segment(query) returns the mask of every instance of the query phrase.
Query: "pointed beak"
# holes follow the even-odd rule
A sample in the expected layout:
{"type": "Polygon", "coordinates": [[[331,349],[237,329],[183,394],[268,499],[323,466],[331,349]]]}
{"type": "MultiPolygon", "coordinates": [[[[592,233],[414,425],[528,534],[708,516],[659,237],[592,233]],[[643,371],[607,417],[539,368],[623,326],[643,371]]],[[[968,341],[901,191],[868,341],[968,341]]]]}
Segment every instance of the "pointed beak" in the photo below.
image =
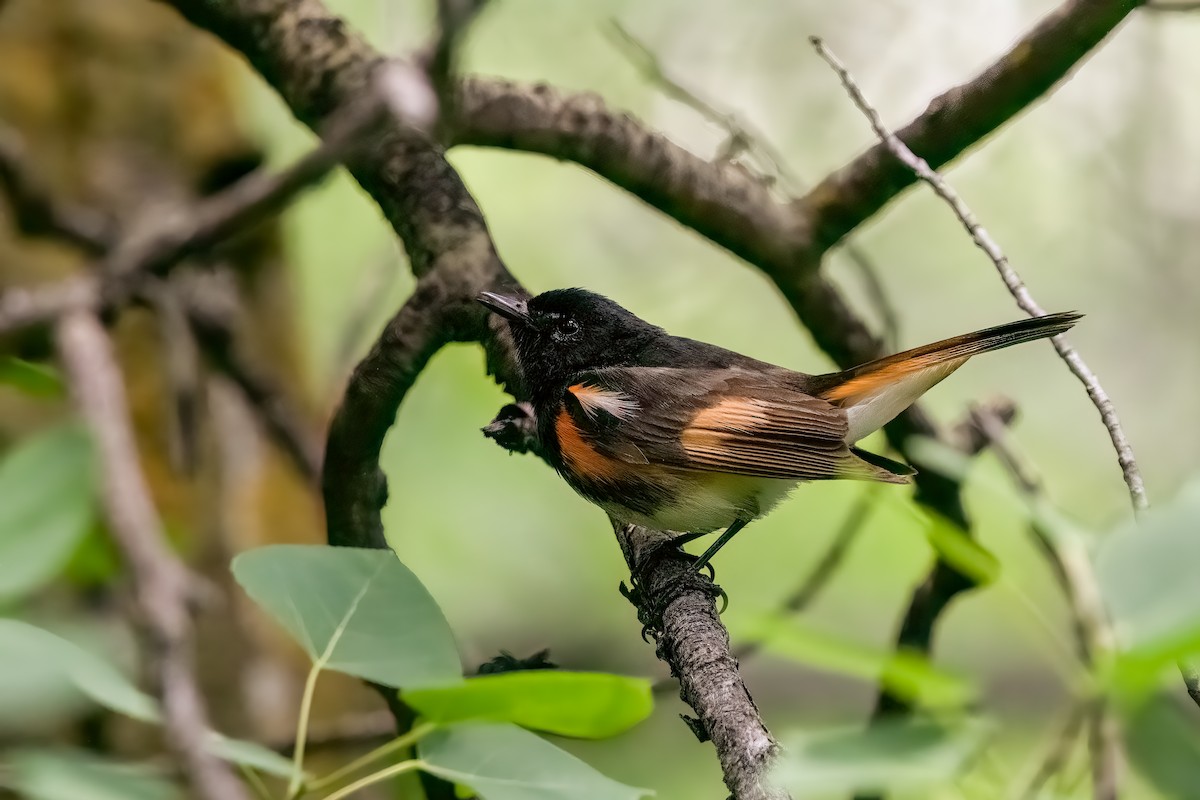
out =
{"type": "Polygon", "coordinates": [[[477,296],[476,300],[487,308],[511,321],[523,323],[529,323],[530,317],[528,312],[527,303],[525,299],[488,292],[482,292],[477,296]]]}

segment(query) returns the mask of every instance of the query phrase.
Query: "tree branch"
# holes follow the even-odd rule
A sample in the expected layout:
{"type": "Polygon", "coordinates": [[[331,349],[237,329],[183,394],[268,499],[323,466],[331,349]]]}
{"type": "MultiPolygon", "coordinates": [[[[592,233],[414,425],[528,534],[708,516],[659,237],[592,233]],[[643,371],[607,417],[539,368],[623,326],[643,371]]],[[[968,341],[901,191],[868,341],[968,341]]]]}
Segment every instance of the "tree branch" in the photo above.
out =
{"type": "MultiPolygon", "coordinates": [[[[817,37],[810,39],[819,56],[834,70],[855,105],[862,111],[887,149],[949,204],[974,241],[989,256],[1018,305],[1033,317],[1045,314],[992,238],[945,180],[885,127],[878,113],[865,98],[850,73],[817,37]]],[[[1086,548],[1077,539],[1064,540],[1035,520],[1031,528],[1056,569],[1074,614],[1081,656],[1092,669],[1102,669],[1116,651],[1116,643],[1086,548]]],[[[1061,334],[1051,340],[1060,357],[1085,386],[1111,436],[1136,511],[1147,507],[1144,487],[1132,451],[1126,441],[1114,408],[1094,375],[1061,334]]],[[[1119,733],[1107,703],[1099,697],[1091,714],[1091,736],[1094,794],[1097,800],[1113,800],[1117,795],[1123,758],[1119,733]]],[[[1040,498],[1040,489],[1007,450],[1001,456],[1026,492],[1040,498]]],[[[978,414],[975,421],[996,449],[1002,449],[1003,427],[990,417],[978,414]]]]}
{"type": "Polygon", "coordinates": [[[122,380],[108,336],[93,312],[78,310],[66,314],[56,325],[57,346],[76,405],[90,427],[103,469],[103,500],[109,520],[109,530],[130,571],[145,654],[163,707],[166,744],[182,766],[193,792],[206,800],[237,800],[246,796],[242,786],[226,765],[206,750],[206,740],[210,735],[203,700],[193,673],[190,610],[197,586],[188,571],[169,550],[139,462],[128,413],[122,380]]]}
{"type": "Polygon", "coordinates": [[[713,603],[717,593],[709,578],[695,572],[693,561],[672,545],[670,535],[633,526],[613,526],[635,584],[631,597],[647,630],[655,638],[657,655],[671,666],[672,674],[679,679],[681,698],[698,713],[697,720],[684,718],[701,741],[711,740],[716,749],[729,791],[736,800],[783,800],[789,795],[769,785],[767,776],[780,749],[764,723],[738,672],[738,661],[730,651],[729,637],[713,603]]]}
{"type": "MultiPolygon", "coordinates": [[[[1042,316],[1046,314],[989,233],[978,221],[955,190],[922,158],[918,156],[884,125],[878,113],[865,98],[847,70],[836,57],[831,54],[818,37],[810,39],[817,52],[833,69],[855,104],[867,118],[871,126],[886,148],[902,163],[949,205],[974,242],[991,260],[1005,285],[1021,309],[1031,316],[1042,316]]],[[[1131,447],[1126,438],[1114,406],[1095,375],[1067,340],[1065,333],[1051,338],[1051,343],[1068,368],[1082,383],[1098,412],[1112,442],[1135,511],[1145,510],[1148,506],[1144,484],[1131,447]]]]}
{"type": "MultiPolygon", "coordinates": [[[[490,368],[518,399],[525,397],[521,379],[511,356],[505,328],[473,300],[481,290],[519,291],[519,286],[496,255],[481,212],[439,150],[422,139],[388,131],[351,162],[351,171],[380,205],[403,240],[419,286],[352,377],[332,427],[326,450],[324,486],[331,543],[385,546],[379,512],[386,497],[386,484],[378,463],[379,446],[409,386],[429,357],[448,341],[480,341],[488,351],[490,368]]],[[[202,0],[170,0],[189,19],[243,52],[303,121],[318,126],[324,116],[363,89],[380,57],[316,0],[244,0],[216,4],[202,0]]],[[[661,610],[665,637],[680,643],[663,654],[689,683],[688,697],[710,731],[723,731],[713,738],[730,787],[739,800],[772,796],[749,788],[761,785],[767,764],[762,744],[771,742],[728,653],[728,639],[713,609],[711,591],[690,585],[666,599],[673,560],[665,557],[638,564],[646,607],[661,610]],[[693,636],[714,626],[722,635],[713,654],[726,656],[720,665],[694,673],[703,665],[683,659],[695,651],[686,646],[693,636]],[[720,700],[732,689],[744,695],[745,703],[729,710],[720,700]]]]}
{"type": "Polygon", "coordinates": [[[106,251],[113,240],[113,232],[108,221],[88,209],[72,207],[54,201],[47,187],[27,169],[28,154],[19,134],[15,130],[0,127],[0,185],[7,197],[16,228],[29,236],[62,239],[94,256],[106,251]]]}
{"type": "MultiPolygon", "coordinates": [[[[896,132],[898,139],[937,168],[953,160],[1041,98],[1071,73],[1139,4],[1141,0],[1069,0],[1048,15],[998,59],[972,80],[951,89],[931,101],[925,112],[896,132]]],[[[826,250],[879,211],[900,192],[915,182],[916,176],[881,142],[826,178],[798,203],[813,232],[816,249],[826,250]]]]}

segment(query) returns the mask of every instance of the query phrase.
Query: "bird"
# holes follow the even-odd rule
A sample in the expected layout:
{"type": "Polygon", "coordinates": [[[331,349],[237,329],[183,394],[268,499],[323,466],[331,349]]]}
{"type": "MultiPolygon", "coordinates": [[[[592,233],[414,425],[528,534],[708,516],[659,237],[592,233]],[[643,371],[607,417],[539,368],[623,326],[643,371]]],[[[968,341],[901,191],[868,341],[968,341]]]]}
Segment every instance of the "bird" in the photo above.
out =
{"type": "Polygon", "coordinates": [[[881,428],[974,355],[1060,334],[1070,329],[1083,314],[1067,312],[1032,317],[935,342],[837,372],[807,375],[708,343],[672,335],[602,295],[577,287],[529,295],[482,292],[476,300],[506,321],[536,420],[542,455],[579,495],[603,509],[617,522],[677,533],[672,541],[679,546],[722,529],[723,533],[694,562],[698,571],[745,526],[768,513],[800,483],[850,478],[905,485],[916,472],[909,465],[857,448],[858,441],[881,428]]]}

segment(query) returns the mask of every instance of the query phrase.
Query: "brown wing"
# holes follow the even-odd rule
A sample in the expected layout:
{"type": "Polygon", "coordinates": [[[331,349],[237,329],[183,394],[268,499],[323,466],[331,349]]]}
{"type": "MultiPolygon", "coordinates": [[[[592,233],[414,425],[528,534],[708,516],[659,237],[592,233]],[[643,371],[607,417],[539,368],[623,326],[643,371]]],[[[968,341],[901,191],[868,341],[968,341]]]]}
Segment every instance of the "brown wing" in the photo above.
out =
{"type": "Polygon", "coordinates": [[[632,465],[652,464],[690,470],[796,480],[853,478],[905,483],[908,477],[859,458],[846,443],[848,424],[845,412],[826,401],[805,393],[797,384],[800,378],[781,369],[776,373],[729,369],[712,370],[637,367],[600,370],[581,376],[567,391],[567,404],[580,428],[598,452],[632,465]]]}

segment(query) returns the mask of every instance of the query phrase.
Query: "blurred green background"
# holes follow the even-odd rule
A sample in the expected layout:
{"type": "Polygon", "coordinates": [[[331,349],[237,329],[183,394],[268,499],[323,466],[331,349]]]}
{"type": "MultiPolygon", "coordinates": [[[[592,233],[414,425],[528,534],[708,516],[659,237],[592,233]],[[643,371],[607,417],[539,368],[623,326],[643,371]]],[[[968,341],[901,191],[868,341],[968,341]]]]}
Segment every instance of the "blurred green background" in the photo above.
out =
{"type": "MultiPolygon", "coordinates": [[[[1115,402],[1155,503],[1165,502],[1200,469],[1200,233],[1200,14],[1140,14],[1131,19],[1066,84],[956,163],[947,174],[1048,311],[1078,309],[1088,315],[1070,335],[1115,402]]],[[[975,75],[1057,3],[1007,0],[684,2],[495,0],[472,29],[462,52],[466,71],[595,92],[705,157],[717,151],[726,133],[647,83],[610,35],[613,18],[650,47],[673,79],[764,133],[795,173],[814,182],[873,143],[873,133],[806,40],[817,34],[843,59],[889,124],[900,126],[942,91],[975,75]]],[[[469,666],[507,649],[521,655],[546,647],[561,666],[660,677],[665,667],[639,637],[635,611],[616,591],[626,572],[604,514],[577,497],[538,459],[508,455],[478,433],[508,398],[487,379],[478,348],[454,345],[435,358],[405,402],[383,453],[392,492],[384,514],[390,542],[445,610],[469,666]]],[[[579,285],[601,292],[669,330],[812,373],[832,368],[765,277],[588,172],[547,158],[459,147],[449,154],[485,213],[502,258],[531,291],[579,285]]],[[[1003,565],[1001,582],[956,601],[939,627],[935,661],[980,683],[983,708],[1008,723],[996,756],[972,781],[1025,775],[1069,701],[1060,675],[1071,632],[1052,576],[1028,534],[1023,506],[993,456],[982,456],[965,492],[978,537],[1003,565]]],[[[413,285],[403,254],[374,204],[342,173],[300,201],[284,218],[310,396],[331,412],[348,372],[413,285]]],[[[974,360],[922,401],[941,422],[954,423],[971,402],[1003,394],[1020,408],[1012,440],[1039,469],[1049,496],[1067,515],[1100,534],[1130,517],[1129,502],[1108,438],[1089,399],[1047,344],[1039,343],[974,360]]],[[[900,320],[900,347],[910,347],[1021,316],[990,265],[941,202],[920,187],[909,192],[852,237],[871,258],[900,320]]],[[[803,616],[809,626],[887,650],[911,590],[930,565],[931,552],[908,489],[884,486],[861,535],[831,586],[803,616]]],[[[806,486],[720,554],[716,574],[732,600],[724,617],[734,637],[801,583],[865,488],[859,483],[806,486]]],[[[618,740],[563,744],[610,776],[670,798],[718,797],[721,777],[710,745],[698,743],[676,715],[689,709],[667,692],[650,721],[618,740]]],[[[876,687],[759,654],[742,664],[746,681],[773,731],[863,719],[876,687]]],[[[400,55],[427,40],[433,4],[382,0],[326,0],[382,49],[400,55]]],[[[268,87],[246,70],[242,102],[247,120],[277,166],[286,164],[314,142],[268,87]]],[[[872,314],[859,274],[836,252],[825,269],[865,314],[872,314]]]]}
{"type": "MultiPolygon", "coordinates": [[[[1154,502],[1166,501],[1200,465],[1200,268],[1200,96],[1193,91],[1200,64],[1200,14],[1137,14],[1061,88],[955,164],[947,173],[1045,308],[1088,313],[1070,336],[1117,404],[1154,502]]],[[[725,133],[646,83],[607,32],[614,17],[654,51],[671,77],[765,133],[798,175],[815,181],[874,142],[872,133],[806,39],[819,34],[847,64],[890,125],[906,122],[937,94],[977,73],[1056,3],[984,0],[924,2],[655,2],[504,0],[487,9],[464,46],[466,70],[599,93],[701,155],[716,152],[725,133]]],[[[509,456],[477,433],[506,399],[483,375],[480,351],[462,345],[439,354],[408,398],[384,452],[392,490],[385,517],[391,543],[442,603],[469,660],[548,647],[563,665],[658,676],[663,667],[638,637],[633,610],[615,591],[624,569],[605,519],[534,458],[509,456]]],[[[603,293],[670,330],[813,373],[831,368],[769,283],[755,271],[581,168],[532,156],[459,147],[449,155],[484,210],[503,259],[532,291],[579,284],[603,293]]],[[[1062,604],[994,457],[983,456],[966,498],[980,540],[1002,560],[1005,582],[955,602],[938,631],[937,662],[981,678],[985,705],[1028,724],[1010,745],[1015,765],[1046,737],[1045,726],[1067,703],[1055,674],[1055,637],[1067,637],[1062,604]],[[1035,621],[1007,584],[1031,596],[1052,630],[1035,621]]],[[[1129,503],[1107,436],[1081,387],[1045,343],[981,357],[934,390],[924,402],[942,422],[955,422],[970,402],[1004,394],[1021,409],[1013,439],[1042,472],[1048,494],[1071,516],[1100,531],[1129,516],[1129,503]]],[[[331,398],[354,360],[338,353],[368,285],[388,269],[388,299],[371,302],[375,332],[413,285],[388,229],[363,193],[344,178],[305,199],[287,216],[314,391],[331,398]]],[[[853,237],[872,259],[901,321],[901,346],[908,347],[1021,316],[992,268],[942,203],[921,187],[908,193],[853,237]]],[[[805,617],[812,625],[884,648],[931,555],[905,489],[887,487],[835,582],[805,617]]],[[[732,602],[724,617],[731,629],[778,604],[806,574],[863,488],[855,483],[805,486],[722,554],[716,567],[732,602]]],[[[674,716],[686,707],[668,697],[650,724],[614,742],[577,747],[610,775],[673,797],[707,796],[718,776],[716,762],[674,716]]],[[[866,713],[874,688],[759,656],[742,665],[757,702],[775,728],[866,713]]],[[[331,3],[381,47],[398,54],[422,41],[432,20],[426,4],[342,0],[331,3]]],[[[310,141],[261,82],[248,80],[246,104],[281,165],[310,141]]],[[[855,271],[836,253],[826,269],[862,309],[870,309],[855,271]]]]}

